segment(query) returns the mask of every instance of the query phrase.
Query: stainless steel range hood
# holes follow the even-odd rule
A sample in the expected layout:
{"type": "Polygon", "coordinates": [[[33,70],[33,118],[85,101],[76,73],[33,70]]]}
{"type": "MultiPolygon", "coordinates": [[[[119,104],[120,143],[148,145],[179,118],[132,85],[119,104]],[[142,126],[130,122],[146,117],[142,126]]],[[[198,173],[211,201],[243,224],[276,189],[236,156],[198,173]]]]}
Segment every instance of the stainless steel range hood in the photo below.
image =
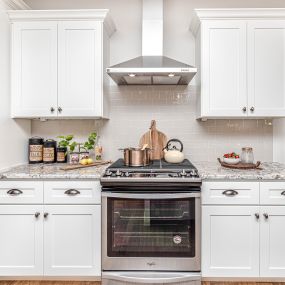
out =
{"type": "Polygon", "coordinates": [[[142,56],[130,60],[107,68],[107,72],[112,79],[119,85],[188,85],[198,70],[194,67],[167,57],[163,56],[163,0],[143,0],[142,46],[142,56]]]}

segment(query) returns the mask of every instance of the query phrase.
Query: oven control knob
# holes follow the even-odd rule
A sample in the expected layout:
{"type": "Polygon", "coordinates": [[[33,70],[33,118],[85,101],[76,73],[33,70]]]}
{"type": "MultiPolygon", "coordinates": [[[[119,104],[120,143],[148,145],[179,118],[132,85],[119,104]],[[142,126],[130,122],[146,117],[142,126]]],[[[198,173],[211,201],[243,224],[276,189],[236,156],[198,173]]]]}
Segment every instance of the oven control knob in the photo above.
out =
{"type": "Polygon", "coordinates": [[[107,168],[105,175],[106,176],[112,176],[112,172],[108,169],[107,168]]]}
{"type": "Polygon", "coordinates": [[[130,173],[129,172],[125,172],[124,175],[125,177],[129,177],[130,175],[130,173]]]}
{"type": "Polygon", "coordinates": [[[191,170],[191,176],[194,177],[197,175],[196,170],[192,169],[194,170],[191,170]]]}
{"type": "Polygon", "coordinates": [[[122,176],[122,172],[118,169],[116,172],[116,175],[117,177],[122,176]]]}
{"type": "Polygon", "coordinates": [[[181,178],[182,177],[186,177],[187,175],[186,171],[185,170],[184,168],[180,173],[181,178]]]}

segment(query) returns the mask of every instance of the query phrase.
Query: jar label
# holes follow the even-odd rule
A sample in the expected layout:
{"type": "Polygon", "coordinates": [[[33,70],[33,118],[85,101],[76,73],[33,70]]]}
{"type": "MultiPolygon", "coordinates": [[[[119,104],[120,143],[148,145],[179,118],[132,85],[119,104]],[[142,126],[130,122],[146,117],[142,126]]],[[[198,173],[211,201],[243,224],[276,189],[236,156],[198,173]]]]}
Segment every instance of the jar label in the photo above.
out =
{"type": "Polygon", "coordinates": [[[29,160],[34,162],[38,162],[42,161],[43,157],[43,146],[41,145],[30,145],[29,148],[30,148],[29,155],[29,160]]]}
{"type": "Polygon", "coordinates": [[[43,161],[46,162],[54,162],[55,158],[55,149],[51,147],[52,148],[44,148],[43,151],[43,161]]]}
{"type": "Polygon", "coordinates": [[[57,152],[57,161],[60,162],[64,162],[65,160],[65,153],[63,152],[57,152]]]}

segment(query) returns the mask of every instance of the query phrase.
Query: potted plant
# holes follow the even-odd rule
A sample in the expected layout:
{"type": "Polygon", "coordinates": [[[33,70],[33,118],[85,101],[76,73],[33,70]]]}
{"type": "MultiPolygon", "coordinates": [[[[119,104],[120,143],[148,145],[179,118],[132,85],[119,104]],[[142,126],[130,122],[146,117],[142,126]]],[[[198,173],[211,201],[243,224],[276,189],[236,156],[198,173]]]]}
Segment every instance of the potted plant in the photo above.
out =
{"type": "Polygon", "coordinates": [[[59,145],[57,152],[59,157],[62,158],[64,152],[64,160],[66,161],[57,161],[60,162],[67,162],[67,152],[69,147],[70,155],[70,162],[73,164],[75,164],[79,162],[79,152],[74,152],[75,149],[78,145],[78,143],[74,141],[73,142],[74,135],[69,135],[65,136],[62,135],[57,137],[61,139],[60,140],[58,143],[58,147],[59,145]]]}

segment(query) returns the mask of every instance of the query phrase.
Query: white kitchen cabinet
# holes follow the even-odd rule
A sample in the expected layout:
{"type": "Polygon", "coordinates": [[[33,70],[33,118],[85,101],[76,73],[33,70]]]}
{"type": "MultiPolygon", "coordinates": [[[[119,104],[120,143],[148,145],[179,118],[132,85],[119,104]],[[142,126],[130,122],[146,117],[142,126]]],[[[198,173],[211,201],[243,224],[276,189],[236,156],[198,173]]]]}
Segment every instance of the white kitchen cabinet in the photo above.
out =
{"type": "Polygon", "coordinates": [[[100,205],[71,205],[50,205],[45,207],[46,217],[44,223],[44,274],[48,276],[101,276],[101,209],[100,205]]]}
{"type": "Polygon", "coordinates": [[[285,277],[285,242],[284,244],[285,236],[284,226],[285,224],[285,206],[263,206],[260,211],[261,215],[260,234],[260,277],[285,277]]]}
{"type": "Polygon", "coordinates": [[[204,21],[202,28],[202,41],[203,47],[201,53],[203,59],[201,66],[202,93],[203,95],[201,107],[203,115],[216,117],[223,116],[246,116],[247,112],[243,111],[247,104],[246,81],[246,23],[243,21],[235,21],[230,20],[226,21],[204,21]]]}
{"type": "Polygon", "coordinates": [[[104,118],[108,117],[108,102],[105,88],[109,83],[105,69],[109,63],[109,38],[116,28],[108,14],[108,10],[95,10],[35,11],[10,11],[9,15],[12,23],[12,94],[11,113],[13,118],[104,118]]]}
{"type": "Polygon", "coordinates": [[[49,21],[51,22],[17,22],[12,25],[12,73],[11,96],[11,107],[12,117],[48,117],[56,115],[57,101],[57,22],[49,21]]]}
{"type": "Polygon", "coordinates": [[[66,21],[58,23],[58,49],[59,53],[58,70],[58,104],[59,116],[63,116],[72,117],[77,116],[82,117],[87,116],[94,116],[94,114],[101,114],[103,88],[102,84],[103,70],[101,37],[101,23],[97,21],[84,21],[80,22],[72,21],[66,21]]]}
{"type": "Polygon", "coordinates": [[[249,116],[267,117],[267,116],[285,117],[285,87],[284,83],[285,79],[285,20],[260,20],[258,21],[248,21],[248,42],[248,98],[249,116]]]}
{"type": "Polygon", "coordinates": [[[38,276],[43,274],[43,234],[42,211],[42,206],[36,205],[0,205],[0,226],[1,230],[0,239],[0,276],[38,276]]]}
{"type": "Polygon", "coordinates": [[[196,64],[198,68],[198,85],[200,85],[200,92],[197,99],[197,117],[202,119],[215,118],[242,118],[265,117],[285,117],[285,88],[284,84],[285,76],[285,50],[284,46],[285,38],[285,9],[268,9],[196,9],[196,14],[191,25],[191,29],[196,38],[196,64]]]}
{"type": "Polygon", "coordinates": [[[259,221],[255,215],[259,213],[259,206],[203,206],[202,211],[202,277],[255,277],[259,276],[259,221]]]}

